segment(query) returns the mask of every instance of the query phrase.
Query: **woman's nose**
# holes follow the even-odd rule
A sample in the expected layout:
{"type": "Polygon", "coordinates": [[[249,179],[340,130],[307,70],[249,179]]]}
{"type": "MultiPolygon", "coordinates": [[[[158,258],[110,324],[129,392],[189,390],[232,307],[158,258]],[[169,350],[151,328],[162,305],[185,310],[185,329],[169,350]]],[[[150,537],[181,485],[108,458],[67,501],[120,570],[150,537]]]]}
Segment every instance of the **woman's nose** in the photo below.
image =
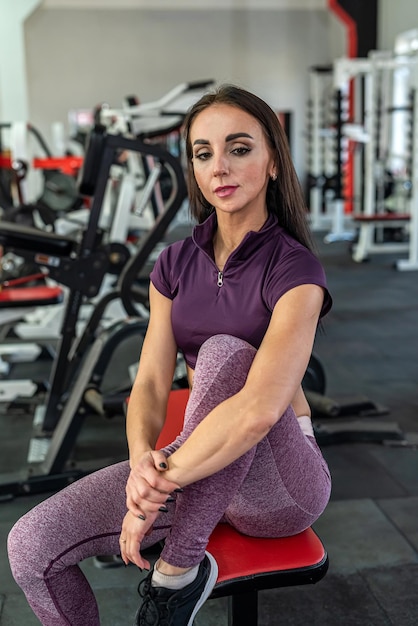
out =
{"type": "Polygon", "coordinates": [[[229,173],[229,168],[226,157],[220,157],[216,159],[215,160],[213,166],[213,175],[216,176],[223,176],[229,173]]]}

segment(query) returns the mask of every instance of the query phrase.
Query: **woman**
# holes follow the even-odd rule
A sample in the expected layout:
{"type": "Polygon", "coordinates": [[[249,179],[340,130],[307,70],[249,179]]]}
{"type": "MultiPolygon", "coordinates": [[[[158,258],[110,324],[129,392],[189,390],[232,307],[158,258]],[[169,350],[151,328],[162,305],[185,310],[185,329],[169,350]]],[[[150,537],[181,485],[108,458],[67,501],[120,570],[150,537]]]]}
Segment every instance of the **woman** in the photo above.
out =
{"type": "Polygon", "coordinates": [[[190,111],[184,123],[191,208],[198,222],[191,237],[167,247],[161,254],[150,276],[150,321],[130,399],[127,421],[129,461],[105,468],[73,484],[29,512],[13,528],[9,537],[9,556],[12,570],[40,621],[46,626],[100,624],[92,591],[76,563],[96,554],[115,554],[119,549],[124,563],[134,562],[140,569],[151,567],[140,551],[165,538],[161,556],[138,590],[143,600],[135,620],[137,625],[189,626],[216,583],[217,567],[214,558],[205,551],[211,532],[218,522],[228,522],[247,535],[276,537],[296,534],[312,524],[324,510],[330,494],[330,475],[313,435],[309,407],[300,385],[309,360],[319,319],[332,307],[323,270],[312,251],[302,197],[284,134],[273,111],[260,98],[233,85],[204,96],[190,111]],[[185,357],[191,391],[182,433],[167,449],[154,450],[162,428],[179,348],[185,357]]]}

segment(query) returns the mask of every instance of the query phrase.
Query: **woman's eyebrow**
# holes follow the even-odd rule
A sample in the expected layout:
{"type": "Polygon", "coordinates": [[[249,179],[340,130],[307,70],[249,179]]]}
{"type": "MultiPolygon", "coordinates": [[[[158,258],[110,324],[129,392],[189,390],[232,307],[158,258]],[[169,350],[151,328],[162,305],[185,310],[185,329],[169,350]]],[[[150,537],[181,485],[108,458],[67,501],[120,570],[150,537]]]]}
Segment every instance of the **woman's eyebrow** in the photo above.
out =
{"type": "MultiPolygon", "coordinates": [[[[226,136],[225,141],[229,142],[242,137],[253,139],[253,137],[249,134],[245,132],[239,132],[231,134],[230,134],[226,136]]],[[[210,144],[210,140],[200,139],[196,139],[193,143],[193,145],[206,145],[210,144]]]]}
{"type": "Polygon", "coordinates": [[[226,142],[229,142],[239,138],[244,137],[252,139],[254,138],[249,134],[245,132],[237,132],[239,133],[234,133],[226,136],[226,142]]]}

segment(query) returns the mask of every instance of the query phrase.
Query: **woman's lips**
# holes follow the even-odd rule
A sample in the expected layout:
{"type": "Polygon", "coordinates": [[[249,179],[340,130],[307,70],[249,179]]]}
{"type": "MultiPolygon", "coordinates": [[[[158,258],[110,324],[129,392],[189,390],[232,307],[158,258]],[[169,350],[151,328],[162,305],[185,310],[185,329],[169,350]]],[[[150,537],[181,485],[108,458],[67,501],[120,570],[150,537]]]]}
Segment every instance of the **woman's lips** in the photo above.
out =
{"type": "Polygon", "coordinates": [[[229,196],[232,195],[237,188],[237,186],[221,186],[215,189],[215,194],[219,197],[224,198],[229,196]]]}

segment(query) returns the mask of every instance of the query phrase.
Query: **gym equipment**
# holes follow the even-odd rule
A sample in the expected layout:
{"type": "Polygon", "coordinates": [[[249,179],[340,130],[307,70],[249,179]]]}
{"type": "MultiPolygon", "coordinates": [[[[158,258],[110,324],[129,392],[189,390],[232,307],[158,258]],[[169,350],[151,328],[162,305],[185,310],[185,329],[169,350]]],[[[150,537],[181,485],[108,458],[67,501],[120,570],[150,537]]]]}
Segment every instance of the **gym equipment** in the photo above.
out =
{"type": "MultiPolygon", "coordinates": [[[[140,140],[107,134],[102,127],[92,132],[84,164],[83,177],[80,183],[80,192],[93,194],[89,220],[80,242],[27,228],[16,229],[16,225],[0,223],[0,242],[5,246],[33,256],[35,261],[47,268],[51,277],[69,286],[60,343],[51,376],[46,405],[37,408],[34,421],[35,433],[29,447],[29,467],[14,480],[0,486],[0,498],[59,489],[92,469],[88,468],[67,467],[68,458],[89,408],[89,404],[111,354],[120,341],[134,335],[140,350],[140,336],[144,334],[147,320],[139,317],[136,302],[143,303],[147,292],[137,279],[186,198],[186,186],[183,171],[178,159],[159,146],[146,143],[140,140]],[[172,177],[172,193],[166,204],[166,208],[140,242],[137,252],[122,264],[121,259],[123,252],[120,244],[103,244],[101,234],[97,227],[111,166],[120,150],[135,151],[152,156],[157,163],[162,163],[172,177]],[[95,308],[81,336],[75,338],[75,328],[83,299],[97,295],[104,277],[116,264],[118,268],[118,278],[113,291],[105,294],[95,308]],[[131,319],[120,321],[103,330],[98,327],[104,311],[114,299],[120,299],[131,319]]],[[[100,465],[97,459],[95,469],[100,465]]]]}
{"type": "MultiPolygon", "coordinates": [[[[63,301],[64,293],[60,286],[47,284],[43,273],[38,273],[17,278],[5,280],[0,284],[0,322],[3,326],[1,335],[6,336],[9,329],[14,327],[17,321],[21,320],[24,314],[39,307],[55,305],[63,301]]],[[[38,366],[41,360],[51,362],[55,354],[54,348],[50,341],[43,345],[23,342],[18,339],[8,337],[7,343],[0,345],[0,371],[1,377],[7,376],[12,378],[16,363],[36,362],[38,366]]],[[[36,380],[26,378],[17,380],[1,380],[0,402],[10,404],[17,396],[31,398],[45,391],[47,384],[47,379],[42,374],[44,368],[36,367],[36,380]]]]}
{"type": "MultiPolygon", "coordinates": [[[[7,221],[20,221],[23,212],[26,216],[26,223],[39,227],[47,226],[52,228],[58,215],[81,207],[82,201],[77,189],[76,178],[83,162],[83,158],[70,156],[54,157],[42,135],[33,125],[20,122],[0,124],[0,134],[9,131],[10,150],[0,155],[0,205],[3,211],[3,218],[7,221]],[[42,191],[37,196],[34,180],[29,180],[31,173],[42,172],[42,191]],[[36,141],[36,147],[31,146],[33,137],[36,141]],[[42,156],[38,155],[40,149],[42,156]]],[[[0,136],[0,149],[5,141],[0,136]]]]}
{"type": "Polygon", "coordinates": [[[332,214],[328,201],[333,195],[333,187],[337,171],[335,155],[335,113],[332,106],[334,95],[334,89],[332,79],[332,65],[314,66],[309,69],[309,90],[310,94],[308,104],[307,127],[308,147],[307,145],[308,159],[307,167],[308,173],[308,189],[307,193],[309,208],[310,228],[315,232],[329,229],[332,224],[332,214]]]}
{"type": "MultiPolygon", "coordinates": [[[[5,248],[28,258],[46,270],[49,277],[58,283],[69,287],[61,333],[60,344],[54,367],[43,423],[43,430],[51,432],[58,421],[60,412],[59,407],[60,398],[68,383],[69,369],[69,353],[76,331],[76,325],[80,308],[84,300],[97,295],[106,273],[112,270],[112,266],[120,263],[121,251],[109,245],[102,245],[101,234],[97,227],[101,206],[93,201],[90,213],[90,219],[80,242],[75,239],[65,238],[55,234],[11,223],[0,222],[0,242],[5,248]]],[[[129,256],[126,252],[125,259],[129,256]]]]}
{"type": "MultiPolygon", "coordinates": [[[[363,88],[361,92],[364,100],[363,125],[349,125],[347,130],[363,148],[364,168],[364,185],[362,210],[353,214],[354,224],[359,227],[358,240],[353,247],[353,260],[360,262],[366,260],[370,254],[408,252],[411,244],[403,241],[387,241],[382,236],[382,229],[400,229],[408,226],[411,233],[410,241],[413,241],[413,226],[411,222],[411,215],[414,210],[415,200],[409,197],[410,183],[405,187],[405,177],[409,175],[408,154],[401,155],[404,162],[402,171],[389,171],[393,164],[393,157],[389,132],[388,115],[393,117],[396,113],[395,108],[391,106],[391,96],[387,92],[387,84],[395,69],[403,68],[413,68],[417,65],[418,57],[412,57],[407,60],[382,52],[372,52],[367,59],[337,59],[334,64],[334,78],[336,86],[341,86],[354,78],[363,88]],[[389,173],[392,188],[396,190],[397,197],[387,198],[385,186],[389,173]],[[402,200],[401,209],[396,206],[402,200]],[[401,193],[403,187],[409,191],[401,193]]],[[[404,128],[404,134],[408,134],[408,128],[404,128]]],[[[401,158],[398,154],[397,161],[401,158]]],[[[412,74],[417,70],[413,69],[412,74]]]]}
{"type": "MultiPolygon", "coordinates": [[[[140,138],[167,137],[172,131],[178,133],[179,129],[187,111],[194,102],[215,83],[212,79],[187,82],[178,84],[159,99],[155,101],[143,103],[137,103],[137,99],[127,97],[122,109],[114,109],[106,105],[98,110],[98,122],[108,128],[109,133],[128,133],[140,138]]],[[[178,148],[176,156],[181,156],[178,148]]]]}
{"type": "Polygon", "coordinates": [[[324,240],[328,243],[341,240],[354,241],[350,246],[354,262],[363,262],[372,254],[385,253],[406,253],[409,259],[399,259],[395,265],[398,270],[418,269],[418,159],[417,155],[418,135],[417,91],[418,83],[417,29],[399,35],[394,52],[371,51],[366,58],[343,58],[335,60],[332,67],[316,67],[311,69],[310,77],[309,156],[309,187],[311,222],[313,230],[330,229],[324,240]],[[352,84],[355,98],[349,99],[352,84]],[[350,179],[346,170],[350,161],[350,179]],[[332,99],[334,111],[330,112],[332,99]]]}
{"type": "Polygon", "coordinates": [[[326,242],[354,239],[354,232],[349,227],[351,222],[352,202],[343,198],[342,179],[349,159],[348,142],[343,135],[343,129],[348,119],[349,95],[347,85],[336,92],[333,82],[333,66],[332,65],[310,67],[310,97],[308,105],[308,188],[310,224],[313,231],[329,230],[326,242]]]}
{"type": "MultiPolygon", "coordinates": [[[[33,125],[20,122],[0,124],[0,146],[5,145],[4,135],[8,134],[9,149],[2,151],[0,158],[0,199],[2,220],[8,223],[53,231],[58,217],[67,211],[77,208],[82,202],[76,187],[76,176],[83,160],[70,157],[55,158],[41,134],[33,125]],[[32,175],[38,176],[41,172],[43,180],[42,192],[33,203],[27,202],[35,197],[32,175]]],[[[1,284],[0,291],[0,322],[2,340],[8,335],[7,361],[4,361],[5,349],[3,345],[2,373],[8,372],[9,376],[14,377],[9,364],[24,361],[20,358],[22,351],[15,339],[17,334],[16,322],[23,323],[28,316],[41,306],[44,312],[43,325],[44,335],[36,339],[54,339],[51,333],[60,321],[57,314],[63,308],[58,305],[63,302],[64,290],[49,280],[47,275],[39,271],[39,264],[27,262],[15,252],[9,251],[2,255],[0,266],[1,284]],[[15,353],[12,358],[12,348],[15,353]]],[[[36,368],[37,381],[25,380],[2,380],[1,401],[9,403],[14,400],[14,394],[32,398],[34,391],[43,390],[45,368],[36,368]]],[[[33,345],[33,353],[39,348],[33,345]]],[[[29,354],[26,347],[24,353],[29,354]]]]}
{"type": "Polygon", "coordinates": [[[315,354],[312,354],[309,361],[307,369],[302,380],[302,384],[305,394],[314,393],[321,395],[325,394],[326,386],[326,374],[321,362],[315,354]]]}
{"type": "MultiPolygon", "coordinates": [[[[215,83],[212,79],[180,83],[156,101],[141,103],[134,96],[127,97],[121,109],[113,109],[106,105],[97,109],[96,116],[101,124],[112,134],[119,133],[136,137],[147,143],[157,143],[179,159],[183,157],[181,134],[182,125],[188,108],[215,83]]],[[[117,192],[116,208],[110,236],[112,241],[126,241],[128,230],[147,229],[158,216],[170,191],[170,177],[163,165],[160,172],[151,154],[133,154],[127,151],[123,155],[123,168],[120,180],[116,182],[117,192]],[[159,180],[159,187],[154,184],[157,176],[159,180]],[[131,209],[134,204],[135,208],[134,214],[131,209]]]]}
{"type": "MultiPolygon", "coordinates": [[[[122,151],[117,162],[113,164],[105,203],[108,208],[102,211],[102,227],[109,230],[109,240],[123,243],[135,233],[139,231],[148,230],[164,209],[164,205],[171,192],[171,178],[164,165],[155,161],[152,155],[122,151]],[[111,216],[111,226],[105,226],[106,215],[111,216]]],[[[105,104],[96,108],[95,117],[99,125],[106,129],[107,134],[120,134],[131,137],[136,137],[147,143],[157,144],[181,160],[183,153],[181,142],[181,127],[188,108],[195,101],[213,84],[212,79],[179,84],[156,101],[141,103],[132,96],[126,98],[122,109],[114,109],[105,104]]]]}
{"type": "Polygon", "coordinates": [[[311,409],[315,436],[319,446],[348,442],[371,442],[388,444],[392,442],[405,442],[405,436],[397,423],[371,419],[389,413],[386,408],[373,402],[365,396],[358,396],[336,399],[326,395],[326,375],[322,363],[316,355],[312,354],[302,382],[302,386],[311,409]]]}
{"type": "MultiPolygon", "coordinates": [[[[156,160],[152,154],[136,152],[129,150],[119,150],[112,165],[98,224],[103,244],[111,242],[114,258],[119,246],[121,260],[119,270],[123,267],[128,254],[132,252],[137,234],[149,229],[160,214],[164,212],[166,203],[170,202],[172,180],[164,162],[156,160]]],[[[177,136],[186,111],[185,101],[197,98],[213,81],[198,81],[179,85],[155,103],[148,103],[139,107],[130,105],[121,112],[111,112],[111,118],[106,117],[110,110],[104,109],[98,112],[109,122],[107,131],[103,126],[96,126],[94,134],[90,138],[90,150],[96,146],[100,152],[101,134],[105,132],[109,134],[123,127],[129,129],[132,125],[129,119],[146,119],[148,131],[142,130],[139,138],[146,143],[167,143],[166,134],[176,130],[177,136]]],[[[66,189],[59,190],[61,178],[72,180],[81,160],[74,157],[49,157],[34,159],[34,167],[42,167],[53,176],[43,194],[55,198],[54,209],[65,208],[59,201],[60,193],[66,189]],[[59,165],[63,174],[54,169],[59,165]]],[[[58,339],[62,322],[62,307],[42,314],[40,320],[34,313],[32,318],[18,325],[15,332],[26,341],[44,339],[42,334],[55,329],[54,339],[58,339]],[[48,324],[47,329],[43,323],[44,314],[48,324]]],[[[71,234],[74,235],[74,223],[79,231],[89,218],[89,210],[66,213],[65,217],[53,223],[60,235],[68,235],[67,223],[73,224],[71,234]]],[[[92,192],[91,183],[98,174],[99,161],[88,159],[84,166],[83,178],[81,182],[81,191],[88,197],[92,192]]],[[[5,383],[10,391],[3,397],[10,401],[14,398],[11,390],[17,393],[20,387],[12,380],[5,383]]],[[[61,202],[66,204],[68,194],[64,193],[61,202]]],[[[116,263],[111,270],[117,274],[118,267],[116,263]]],[[[80,315],[76,326],[80,326],[80,315]]],[[[106,291],[106,287],[102,285],[102,291],[106,291]]]]}

